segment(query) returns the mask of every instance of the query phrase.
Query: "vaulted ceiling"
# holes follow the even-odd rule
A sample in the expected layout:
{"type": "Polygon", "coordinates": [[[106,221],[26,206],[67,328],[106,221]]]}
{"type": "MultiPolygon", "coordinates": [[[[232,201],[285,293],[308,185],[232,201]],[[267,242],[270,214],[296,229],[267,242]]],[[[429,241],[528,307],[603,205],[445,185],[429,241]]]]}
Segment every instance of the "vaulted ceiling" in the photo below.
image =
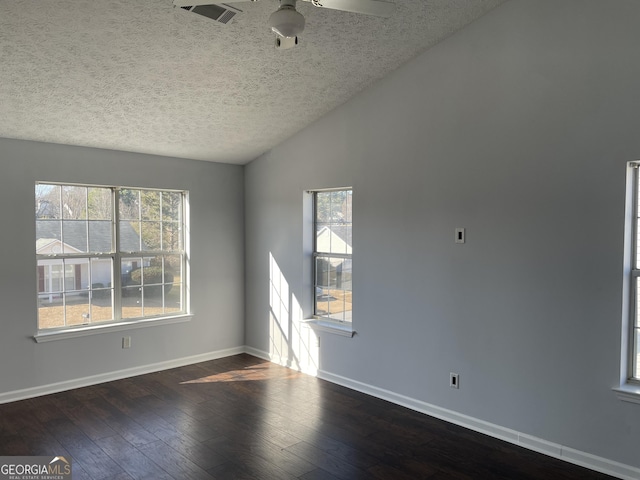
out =
{"type": "Polygon", "coordinates": [[[232,4],[243,11],[228,26],[173,6],[171,0],[13,0],[0,2],[0,137],[68,144],[229,163],[245,164],[300,130],[422,51],[426,50],[500,4],[505,0],[397,0],[394,14],[387,19],[313,7],[312,3],[298,2],[298,9],[306,17],[306,28],[297,47],[287,50],[274,49],[274,36],[265,22],[278,5],[276,0],[232,4]]]}

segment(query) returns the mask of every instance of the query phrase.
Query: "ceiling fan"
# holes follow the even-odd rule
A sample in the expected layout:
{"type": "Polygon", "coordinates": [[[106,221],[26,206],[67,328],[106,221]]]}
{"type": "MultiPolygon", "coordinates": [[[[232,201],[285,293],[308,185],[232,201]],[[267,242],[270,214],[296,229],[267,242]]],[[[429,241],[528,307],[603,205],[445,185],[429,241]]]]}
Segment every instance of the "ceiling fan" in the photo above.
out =
{"type": "MultiPolygon", "coordinates": [[[[304,29],[305,19],[296,9],[296,0],[279,0],[280,6],[268,19],[268,25],[276,35],[275,44],[277,48],[290,48],[298,44],[298,37],[304,29]]],[[[388,17],[394,12],[395,4],[384,0],[304,0],[317,7],[326,8],[362,14],[383,17],[388,17]]],[[[173,0],[174,6],[185,9],[211,17],[210,12],[207,11],[207,7],[223,6],[229,8],[226,4],[244,2],[248,0],[173,0]]]]}

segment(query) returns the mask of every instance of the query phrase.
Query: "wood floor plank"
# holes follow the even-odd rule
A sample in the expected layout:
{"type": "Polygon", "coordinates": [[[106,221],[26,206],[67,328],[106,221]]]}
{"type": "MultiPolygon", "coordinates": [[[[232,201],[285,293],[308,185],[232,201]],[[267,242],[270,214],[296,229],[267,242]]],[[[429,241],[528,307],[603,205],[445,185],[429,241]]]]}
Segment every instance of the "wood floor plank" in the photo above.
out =
{"type": "Polygon", "coordinates": [[[99,398],[94,398],[86,402],[88,408],[101,418],[107,425],[131,444],[137,446],[157,441],[158,438],[135,421],[133,416],[129,416],[124,412],[110,404],[103,396],[99,398]]]}
{"type": "Polygon", "coordinates": [[[127,441],[119,435],[103,438],[96,441],[97,445],[129,475],[135,479],[154,478],[157,480],[173,480],[174,478],[127,441]]]}
{"type": "Polygon", "coordinates": [[[84,403],[80,406],[71,408],[65,411],[67,415],[90,439],[94,440],[115,435],[117,433],[101,419],[96,416],[84,403]]]}
{"type": "Polygon", "coordinates": [[[321,469],[322,468],[318,468],[314,470],[303,475],[298,478],[301,480],[339,480],[338,478],[325,470],[321,469]]]}
{"type": "Polygon", "coordinates": [[[366,471],[359,468],[342,459],[338,458],[327,452],[309,443],[303,441],[287,448],[288,451],[327,471],[337,477],[344,480],[366,478],[369,476],[366,471]]]}
{"type": "Polygon", "coordinates": [[[181,434],[171,437],[167,437],[163,438],[163,442],[184,456],[204,470],[208,470],[221,465],[229,461],[228,457],[223,453],[212,448],[205,443],[196,440],[186,434],[181,434]]]}
{"type": "Polygon", "coordinates": [[[25,455],[24,451],[28,451],[28,446],[26,442],[22,436],[15,434],[8,433],[6,434],[0,434],[0,445],[1,449],[0,451],[3,456],[20,456],[25,455]]]}
{"type": "Polygon", "coordinates": [[[152,443],[137,448],[141,452],[170,475],[177,479],[208,480],[215,480],[215,477],[183,455],[173,449],[162,441],[152,443]]]}
{"type": "Polygon", "coordinates": [[[74,464],[74,480],[75,478],[75,464],[80,464],[87,475],[96,480],[103,479],[123,472],[122,468],[103,451],[98,445],[85,435],[83,431],[70,420],[57,419],[47,423],[47,427],[52,434],[69,453],[73,460],[74,464]]]}

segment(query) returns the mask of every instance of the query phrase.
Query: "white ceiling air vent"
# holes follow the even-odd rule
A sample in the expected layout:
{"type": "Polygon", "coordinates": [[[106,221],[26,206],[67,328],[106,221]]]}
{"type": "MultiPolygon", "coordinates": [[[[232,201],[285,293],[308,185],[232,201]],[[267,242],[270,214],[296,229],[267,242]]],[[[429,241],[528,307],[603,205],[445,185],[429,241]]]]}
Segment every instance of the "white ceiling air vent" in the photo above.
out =
{"type": "Polygon", "coordinates": [[[236,8],[223,4],[213,4],[211,5],[187,6],[181,6],[182,9],[207,17],[225,25],[231,23],[235,16],[243,12],[236,8]]]}

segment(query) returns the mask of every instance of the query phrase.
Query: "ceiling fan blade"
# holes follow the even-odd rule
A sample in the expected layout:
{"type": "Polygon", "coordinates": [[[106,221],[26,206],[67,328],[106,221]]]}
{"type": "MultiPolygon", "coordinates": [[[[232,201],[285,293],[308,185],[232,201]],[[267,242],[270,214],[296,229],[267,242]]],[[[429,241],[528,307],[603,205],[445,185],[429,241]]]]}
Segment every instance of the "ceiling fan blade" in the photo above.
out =
{"type": "MultiPolygon", "coordinates": [[[[215,5],[245,2],[249,0],[173,0],[173,5],[177,7],[194,6],[211,5],[215,5]]],[[[250,0],[255,1],[257,0],[250,0]]]]}
{"type": "Polygon", "coordinates": [[[387,17],[391,16],[395,8],[395,4],[393,3],[381,0],[304,0],[309,1],[314,5],[318,7],[326,8],[376,16],[383,17],[387,17]]]}

